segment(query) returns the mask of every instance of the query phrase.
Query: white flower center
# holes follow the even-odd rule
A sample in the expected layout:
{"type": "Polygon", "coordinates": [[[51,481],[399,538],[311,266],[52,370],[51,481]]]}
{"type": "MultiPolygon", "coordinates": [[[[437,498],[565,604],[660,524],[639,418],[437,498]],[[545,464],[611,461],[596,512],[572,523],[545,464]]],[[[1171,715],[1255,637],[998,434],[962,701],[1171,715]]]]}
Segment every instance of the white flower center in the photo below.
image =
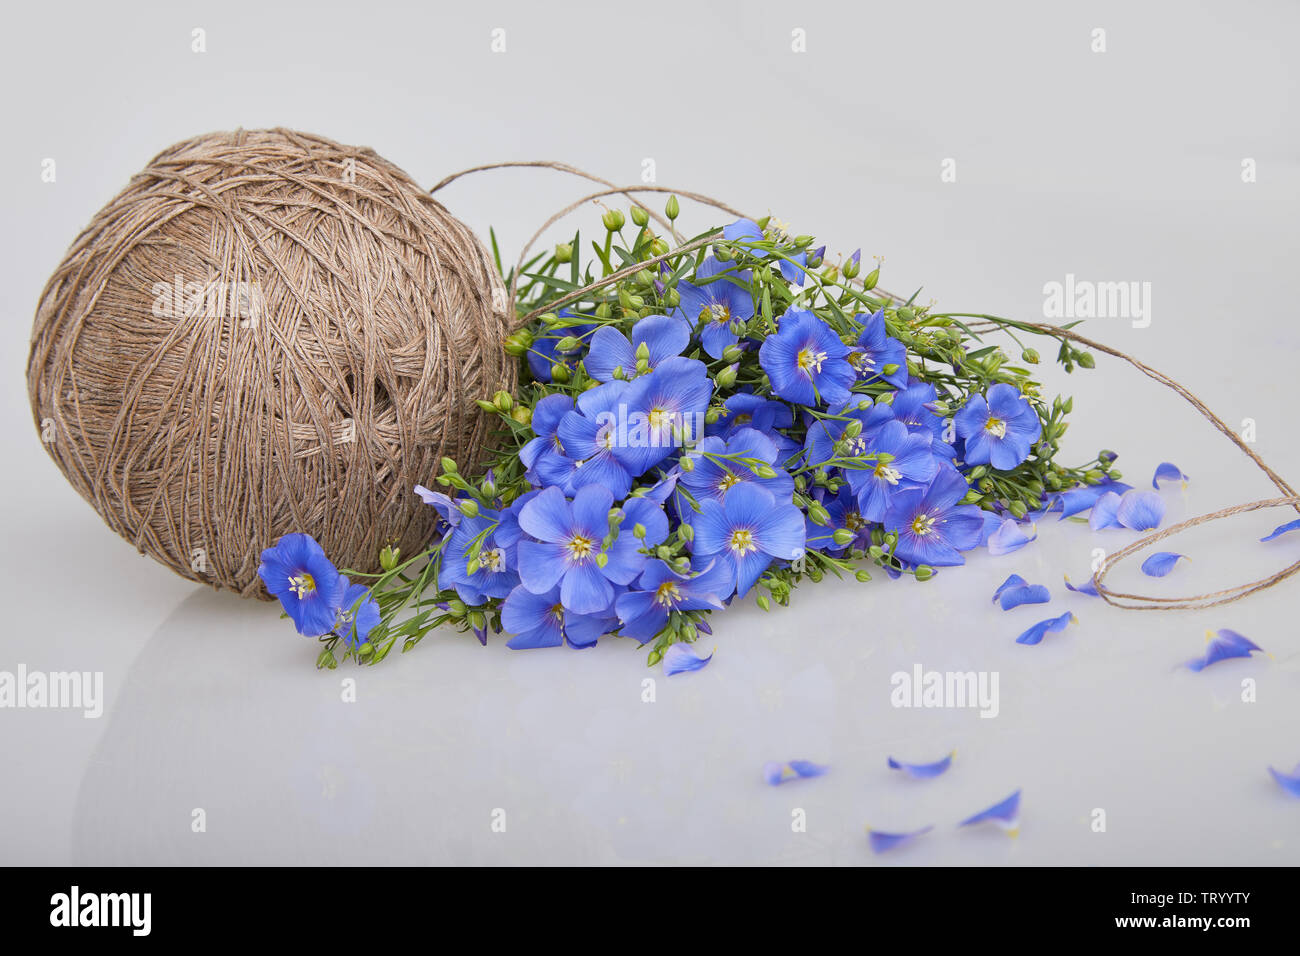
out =
{"type": "Polygon", "coordinates": [[[986,431],[995,437],[1000,438],[1004,438],[1006,434],[1007,428],[1006,422],[991,415],[987,420],[984,427],[986,431]]]}
{"type": "Polygon", "coordinates": [[[912,531],[918,536],[925,536],[934,532],[935,515],[931,514],[918,514],[913,520],[911,524],[912,531]]]}
{"type": "Polygon", "coordinates": [[[316,590],[316,583],[312,575],[304,571],[298,575],[287,579],[291,590],[294,591],[300,600],[305,598],[316,590]]]}
{"type": "Polygon", "coordinates": [[[897,485],[902,476],[900,472],[889,465],[885,463],[878,463],[875,468],[873,473],[875,477],[892,485],[897,485]]]}
{"type": "Polygon", "coordinates": [[[728,547],[739,557],[751,552],[758,550],[751,530],[738,528],[732,531],[728,540],[728,547]]]}
{"type": "Polygon", "coordinates": [[[680,589],[676,583],[672,581],[666,581],[657,587],[655,594],[655,601],[665,607],[673,607],[681,599],[681,593],[680,589]]]}
{"type": "Polygon", "coordinates": [[[580,563],[593,555],[595,541],[584,535],[576,535],[563,544],[568,554],[570,559],[576,563],[580,563]]]}
{"type": "Polygon", "coordinates": [[[813,346],[808,346],[798,352],[797,359],[797,366],[799,370],[810,377],[814,373],[820,373],[822,364],[827,358],[827,353],[818,351],[813,346]]]}
{"type": "Polygon", "coordinates": [[[494,548],[480,553],[480,565],[487,570],[491,572],[500,572],[506,570],[506,560],[504,552],[501,548],[494,548]]]}

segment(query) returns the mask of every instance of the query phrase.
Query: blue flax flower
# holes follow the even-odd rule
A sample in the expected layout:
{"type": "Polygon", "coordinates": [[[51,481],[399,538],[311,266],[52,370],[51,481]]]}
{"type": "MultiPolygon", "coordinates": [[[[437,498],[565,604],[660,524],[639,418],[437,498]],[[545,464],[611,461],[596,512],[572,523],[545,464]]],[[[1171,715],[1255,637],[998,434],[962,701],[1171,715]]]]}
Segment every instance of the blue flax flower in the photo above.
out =
{"type": "Polygon", "coordinates": [[[893,496],[882,522],[886,529],[897,533],[898,541],[895,556],[911,564],[937,567],[959,565],[965,562],[960,552],[970,550],[978,545],[984,522],[979,507],[957,504],[970,491],[963,476],[949,465],[943,465],[928,486],[914,486],[899,491],[893,496]]]}
{"type": "Polygon", "coordinates": [[[899,341],[887,335],[883,309],[867,317],[859,315],[854,318],[863,324],[863,330],[858,339],[856,346],[849,355],[849,361],[862,380],[871,381],[879,377],[897,388],[906,388],[908,377],[905,346],[899,341]],[[884,372],[885,366],[898,366],[891,372],[884,372]]]}
{"type": "Polygon", "coordinates": [[[625,381],[611,381],[583,392],[576,400],[576,410],[565,414],[557,426],[557,436],[564,450],[564,461],[552,458],[536,469],[545,484],[558,484],[569,494],[589,485],[599,485],[608,489],[616,499],[624,497],[631,488],[632,477],[615,453],[621,437],[620,429],[626,430],[625,397],[630,386],[625,381]]]}
{"type": "Polygon", "coordinates": [[[703,438],[703,421],[712,393],[712,385],[703,362],[681,357],[673,357],[664,361],[652,372],[633,381],[624,395],[627,427],[621,427],[613,452],[632,476],[640,476],[673,453],[680,445],[703,438]]]}
{"type": "Polygon", "coordinates": [[[857,376],[847,359],[849,349],[826,323],[810,311],[792,308],[779,318],[777,334],[766,337],[760,348],[760,364],[770,379],[773,391],[780,397],[795,403],[811,407],[821,404],[834,405],[847,401],[857,376]]]}
{"type": "Polygon", "coordinates": [[[1037,413],[1012,385],[1000,383],[989,387],[987,396],[973,395],[954,417],[955,432],[965,443],[964,459],[969,465],[988,464],[999,470],[1010,470],[1027,458],[1032,446],[1041,436],[1041,424],[1037,413]]]}
{"type": "Polygon", "coordinates": [[[700,340],[705,352],[715,359],[721,358],[724,351],[738,341],[738,335],[732,323],[742,323],[752,318],[755,312],[753,298],[749,288],[752,277],[750,270],[739,270],[710,256],[695,270],[694,277],[699,284],[680,281],[677,287],[680,297],[679,311],[673,314],[683,316],[693,329],[700,320],[704,322],[700,332],[700,340]],[[730,277],[712,278],[724,274],[730,277]],[[714,279],[708,282],[699,282],[706,279],[714,279]]]}
{"type": "Polygon", "coordinates": [[[909,431],[928,433],[932,439],[932,452],[951,460],[955,455],[955,450],[945,439],[945,423],[943,418],[934,412],[932,405],[938,399],[934,385],[913,380],[906,389],[894,393],[891,406],[894,418],[907,426],[909,431]]]}
{"type": "MultiPolygon", "coordinates": [[[[587,339],[597,327],[594,323],[581,323],[576,325],[560,326],[542,329],[535,338],[527,353],[528,364],[533,377],[540,382],[547,383],[552,382],[551,369],[554,364],[562,364],[573,370],[585,349],[587,339]],[[578,340],[578,346],[573,350],[562,352],[558,350],[559,341],[569,336],[578,340]]],[[[557,314],[568,319],[578,318],[577,314],[562,308],[557,314]]]]}
{"type": "Polygon", "coordinates": [[[547,487],[528,501],[518,512],[518,522],[522,530],[536,540],[522,540],[517,544],[520,581],[533,594],[545,594],[559,584],[561,602],[566,610],[579,614],[600,614],[610,609],[615,597],[614,584],[627,585],[642,570],[645,560],[633,535],[626,532],[618,534],[606,550],[602,541],[609,533],[609,514],[614,498],[606,488],[588,486],[579,490],[570,502],[558,487],[547,487]]]}
{"type": "Polygon", "coordinates": [[[927,484],[936,476],[940,461],[932,452],[932,439],[928,434],[912,433],[899,421],[889,420],[866,442],[866,451],[871,454],[891,456],[888,461],[879,458],[862,469],[845,469],[847,481],[858,498],[861,513],[867,520],[877,522],[883,519],[893,498],[900,489],[927,484]]]}
{"type": "Polygon", "coordinates": [[[545,455],[564,455],[564,448],[557,434],[558,426],[564,415],[574,409],[574,402],[569,396],[562,394],[550,394],[541,399],[533,409],[530,424],[535,437],[527,442],[521,449],[519,457],[526,470],[533,469],[538,459],[545,455]]]}
{"type": "Polygon", "coordinates": [[[292,618],[299,633],[306,636],[319,636],[332,632],[348,583],[310,535],[290,532],[282,536],[274,546],[263,551],[258,573],[270,593],[279,599],[284,610],[292,618]]]}
{"type": "Polygon", "coordinates": [[[723,499],[729,490],[743,482],[754,482],[764,487],[779,501],[791,501],[795,484],[793,478],[777,464],[779,453],[777,446],[769,437],[753,428],[735,430],[727,440],[717,437],[707,437],[697,443],[688,456],[693,466],[692,470],[681,474],[678,482],[698,500],[709,498],[723,499]],[[777,474],[769,478],[759,478],[751,468],[736,461],[736,457],[757,460],[773,468],[777,474]]]}
{"type": "MultiPolygon", "coordinates": [[[[768,240],[779,246],[792,244],[793,238],[786,224],[780,220],[773,218],[768,221],[766,229],[760,228],[756,222],[746,219],[740,219],[724,228],[724,238],[729,241],[750,243],[768,240]]],[[[786,251],[783,258],[778,258],[778,267],[785,279],[798,285],[802,285],[806,274],[804,267],[807,261],[806,253],[802,251],[794,252],[786,251]]],[[[765,258],[770,254],[767,250],[751,248],[747,251],[757,258],[765,258]]]]}
{"type": "Polygon", "coordinates": [[[701,503],[701,511],[693,520],[694,533],[693,548],[697,557],[711,556],[726,572],[728,583],[734,583],[737,596],[745,595],[774,559],[793,560],[803,555],[805,543],[804,515],[790,502],[779,502],[765,489],[753,483],[742,483],[731,489],[723,500],[709,499],[701,503]]]}
{"type": "Polygon", "coordinates": [[[351,584],[346,576],[341,576],[345,587],[333,631],[350,647],[357,648],[365,643],[370,631],[381,622],[381,611],[370,590],[365,584],[351,584]]]}
{"type": "Polygon", "coordinates": [[[605,615],[576,613],[565,606],[558,586],[541,593],[534,593],[522,584],[513,590],[501,605],[501,622],[503,629],[514,635],[507,645],[510,649],[527,649],[559,646],[567,641],[572,647],[581,648],[594,645],[599,637],[617,628],[617,620],[605,615]]]}
{"type": "Polygon", "coordinates": [[[644,643],[654,638],[667,624],[672,611],[721,609],[734,588],[726,566],[720,562],[711,562],[701,571],[681,575],[660,559],[650,559],[633,589],[619,596],[615,604],[617,615],[623,624],[621,634],[644,643]]]}
{"type": "Polygon", "coordinates": [[[592,378],[602,382],[607,382],[620,378],[630,380],[639,376],[637,352],[644,344],[646,354],[647,372],[655,368],[666,359],[680,355],[689,343],[691,333],[688,324],[675,316],[653,315],[641,319],[633,325],[631,341],[613,326],[601,326],[592,337],[589,351],[583,361],[585,369],[592,378]]]}
{"type": "Polygon", "coordinates": [[[509,511],[500,512],[482,508],[477,515],[463,517],[444,545],[438,585],[441,589],[452,588],[467,605],[480,605],[488,598],[505,598],[519,582],[516,554],[516,547],[521,535],[515,514],[509,511]],[[476,546],[478,551],[473,556],[469,552],[476,546]],[[470,570],[472,560],[474,569],[470,570]]]}

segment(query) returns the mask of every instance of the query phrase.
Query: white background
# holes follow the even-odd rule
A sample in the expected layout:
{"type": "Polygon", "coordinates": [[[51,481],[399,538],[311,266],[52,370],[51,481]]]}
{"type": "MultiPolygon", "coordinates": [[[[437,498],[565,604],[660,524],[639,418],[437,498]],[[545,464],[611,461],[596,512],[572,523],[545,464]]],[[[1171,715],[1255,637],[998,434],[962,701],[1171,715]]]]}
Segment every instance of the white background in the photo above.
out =
{"type": "MultiPolygon", "coordinates": [[[[461,167],[505,159],[555,158],[631,184],[652,157],[660,183],[713,194],[758,216],[772,210],[840,255],[886,256],[882,284],[951,309],[1042,319],[1044,283],[1079,278],[1153,283],[1151,327],[1099,319],[1083,329],[1185,382],[1233,425],[1254,418],[1258,452],[1284,475],[1300,476],[1294,417],[1299,188],[1295,47],[1300,12],[1293,3],[885,4],[284,4],[25,5],[9,14],[3,39],[4,130],[0,425],[4,434],[1,669],[103,671],[108,707],[99,721],[62,711],[0,710],[0,861],[15,863],[405,862],[1300,863],[1300,803],[1275,785],[1264,768],[1300,762],[1300,649],[1292,581],[1241,604],[1199,613],[1124,612],[1064,591],[1060,577],[1086,578],[1093,547],[1117,548],[1132,535],[1046,520],[1036,543],[1008,558],[980,556],[924,585],[886,580],[803,587],[791,609],[764,615],[750,605],[715,616],[717,657],[703,672],[665,679],[630,642],[606,640],[594,651],[513,652],[447,633],[374,669],[316,673],[313,648],[270,606],[200,589],[135,553],[66,484],[39,444],[23,382],[31,320],[40,290],[78,230],[150,157],[172,142],[214,129],[285,125],[372,147],[429,185],[461,167]],[[1000,715],[890,707],[890,674],[922,667],[1000,673],[1000,715]],[[1178,668],[1216,627],[1239,629],[1273,654],[1193,673],[1178,668]],[[1021,837],[951,824],[1023,787],[1021,837]],[[1051,605],[1000,612],[988,597],[1011,571],[1053,589],[1051,605]],[[758,777],[762,762],[793,757],[831,764],[828,777],[769,789],[758,777]],[[954,769],[929,784],[897,779],[885,757],[929,761],[956,746],[954,769]],[[934,823],[931,836],[883,858],[868,852],[862,826],[900,831],[934,823]],[[1071,609],[1080,623],[1032,648],[1013,643],[1028,623],[1071,609]],[[356,678],[358,702],[341,702],[342,678],[356,678]],[[193,28],[206,29],[207,53],[190,52],[193,28]],[[507,53],[490,52],[495,27],[506,29],[507,53]],[[1245,157],[1257,160],[1258,182],[1240,180],[1245,157]],[[40,181],[43,159],[57,160],[57,182],[40,181]],[[207,833],[191,832],[193,809],[207,811],[207,833]],[[956,160],[957,182],[940,182],[943,159],[956,160]],[[791,52],[793,29],[806,30],[807,53],[791,52]],[[1244,678],[1257,681],[1257,702],[1240,701],[1244,678]],[[494,809],[506,810],[507,832],[490,832],[494,809]],[[807,833],[790,831],[795,808],[807,812],[807,833]],[[1096,27],[1106,29],[1107,52],[1090,51],[1096,27]],[[1106,833],[1090,829],[1094,808],[1106,810],[1106,833]],[[655,703],[642,702],[644,678],[657,680],[655,703]]],[[[1076,398],[1066,460],[1116,448],[1125,477],[1142,485],[1160,460],[1178,462],[1193,482],[1166,490],[1171,520],[1275,493],[1243,456],[1175,397],[1116,361],[1099,359],[1097,370],[1047,379],[1076,398]]],[[[1226,586],[1300,559],[1300,535],[1258,545],[1286,510],[1215,524],[1170,544],[1195,559],[1162,581],[1142,580],[1133,562],[1111,579],[1156,594],[1191,593],[1226,586]]],[[[507,254],[584,187],[552,172],[490,173],[452,185],[439,198],[483,236],[493,224],[507,254]]],[[[687,209],[688,228],[715,224],[707,211],[687,209]]],[[[595,229],[595,209],[564,224],[595,229]]]]}

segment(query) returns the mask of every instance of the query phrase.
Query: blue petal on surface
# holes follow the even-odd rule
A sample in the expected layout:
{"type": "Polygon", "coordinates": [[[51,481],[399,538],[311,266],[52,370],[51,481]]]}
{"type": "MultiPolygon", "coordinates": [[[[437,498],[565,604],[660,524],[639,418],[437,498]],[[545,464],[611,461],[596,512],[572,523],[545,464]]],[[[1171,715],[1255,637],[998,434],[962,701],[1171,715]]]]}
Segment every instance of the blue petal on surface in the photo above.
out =
{"type": "Polygon", "coordinates": [[[1098,498],[1091,509],[1089,517],[1089,525],[1092,530],[1097,530],[1122,527],[1117,516],[1122,497],[1116,493],[1111,491],[1105,493],[1098,498]]]}
{"type": "Polygon", "coordinates": [[[1300,798],[1300,764],[1298,764],[1291,774],[1285,774],[1270,766],[1268,770],[1276,782],[1291,795],[1300,798]]]}
{"type": "Polygon", "coordinates": [[[1064,582],[1067,589],[1074,592],[1096,597],[1100,595],[1091,577],[1083,585],[1076,587],[1071,583],[1067,574],[1064,578],[1064,582]]]}
{"type": "Polygon", "coordinates": [[[1120,524],[1132,530],[1150,530],[1158,527],[1165,515],[1165,502],[1156,492],[1132,490],[1124,493],[1121,497],[1116,516],[1120,524]]]}
{"type": "Polygon", "coordinates": [[[1002,610],[1009,610],[1024,604],[1044,604],[1050,602],[1050,593],[1044,585],[1025,585],[1009,588],[1001,592],[999,599],[999,603],[1002,610]]]}
{"type": "Polygon", "coordinates": [[[763,778],[768,784],[773,786],[788,782],[795,779],[817,777],[828,773],[829,767],[804,760],[792,760],[785,763],[771,761],[764,764],[762,772],[763,778]]]}
{"type": "Polygon", "coordinates": [[[918,830],[905,833],[886,833],[868,828],[867,833],[869,844],[873,852],[879,854],[895,848],[927,833],[933,830],[933,825],[929,825],[918,830]]]}
{"type": "Polygon", "coordinates": [[[1157,466],[1152,481],[1152,487],[1158,489],[1160,486],[1159,482],[1163,480],[1174,480],[1179,481],[1185,484],[1189,480],[1189,476],[1185,475],[1175,464],[1168,462],[1164,462],[1157,466]]]}
{"type": "Polygon", "coordinates": [[[1291,531],[1300,529],[1300,518],[1276,527],[1269,535],[1259,539],[1263,542],[1267,542],[1291,531]]]}
{"type": "Polygon", "coordinates": [[[1186,667],[1195,672],[1200,672],[1210,665],[1233,658],[1249,658],[1254,650],[1264,653],[1262,648],[1240,634],[1229,629],[1220,629],[1217,633],[1207,632],[1208,645],[1204,654],[1187,662],[1186,667]]]}
{"type": "Polygon", "coordinates": [[[1018,550],[1027,544],[1036,539],[1036,534],[1027,534],[1014,519],[1008,518],[990,535],[987,544],[990,554],[995,556],[1007,554],[1018,550]]]}
{"type": "Polygon", "coordinates": [[[1148,557],[1142,564],[1140,569],[1144,574],[1154,577],[1162,577],[1171,572],[1179,560],[1187,557],[1179,553],[1169,552],[1157,552],[1148,557]]]}
{"type": "Polygon", "coordinates": [[[678,642],[672,645],[666,650],[663,656],[664,673],[669,676],[679,673],[698,670],[704,667],[712,660],[712,652],[706,657],[701,657],[692,645],[678,642]]]}
{"type": "Polygon", "coordinates": [[[900,770],[905,774],[916,779],[927,779],[939,776],[949,769],[955,755],[955,750],[940,760],[931,763],[921,764],[912,764],[899,761],[892,757],[888,757],[888,765],[890,769],[900,770]]]}
{"type": "Polygon", "coordinates": [[[1044,620],[1036,623],[1026,630],[1016,640],[1017,644],[1034,645],[1039,644],[1048,632],[1061,631],[1069,624],[1077,620],[1072,612],[1066,612],[1058,617],[1044,620]]]}
{"type": "Polygon", "coordinates": [[[1026,586],[1028,582],[1022,577],[1017,574],[1011,574],[997,589],[994,594],[992,600],[996,603],[1003,593],[1009,589],[1016,587],[1021,587],[1026,586]]]}
{"type": "Polygon", "coordinates": [[[1013,836],[1018,832],[1021,790],[1017,790],[1000,802],[962,821],[959,825],[963,827],[984,822],[992,822],[1013,836]]]}

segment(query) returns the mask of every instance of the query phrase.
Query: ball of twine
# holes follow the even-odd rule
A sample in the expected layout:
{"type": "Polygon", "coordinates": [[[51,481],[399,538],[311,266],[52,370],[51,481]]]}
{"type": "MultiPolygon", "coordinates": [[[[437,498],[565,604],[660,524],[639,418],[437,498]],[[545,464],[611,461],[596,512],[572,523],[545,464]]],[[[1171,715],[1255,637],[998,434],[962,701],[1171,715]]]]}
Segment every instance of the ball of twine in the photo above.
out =
{"type": "Polygon", "coordinates": [[[427,544],[436,514],[412,493],[412,485],[431,482],[444,455],[471,466],[488,438],[489,421],[474,401],[515,385],[516,366],[500,348],[511,324],[500,278],[478,239],[402,171],[373,152],[290,130],[215,133],[177,144],[154,158],[78,237],[41,295],[27,371],[31,404],[47,448],[66,476],[115,531],[186,578],[264,597],[257,574],[260,552],[289,530],[310,532],[341,566],[374,571],[379,549],[392,542],[410,554],[427,544]]]}

